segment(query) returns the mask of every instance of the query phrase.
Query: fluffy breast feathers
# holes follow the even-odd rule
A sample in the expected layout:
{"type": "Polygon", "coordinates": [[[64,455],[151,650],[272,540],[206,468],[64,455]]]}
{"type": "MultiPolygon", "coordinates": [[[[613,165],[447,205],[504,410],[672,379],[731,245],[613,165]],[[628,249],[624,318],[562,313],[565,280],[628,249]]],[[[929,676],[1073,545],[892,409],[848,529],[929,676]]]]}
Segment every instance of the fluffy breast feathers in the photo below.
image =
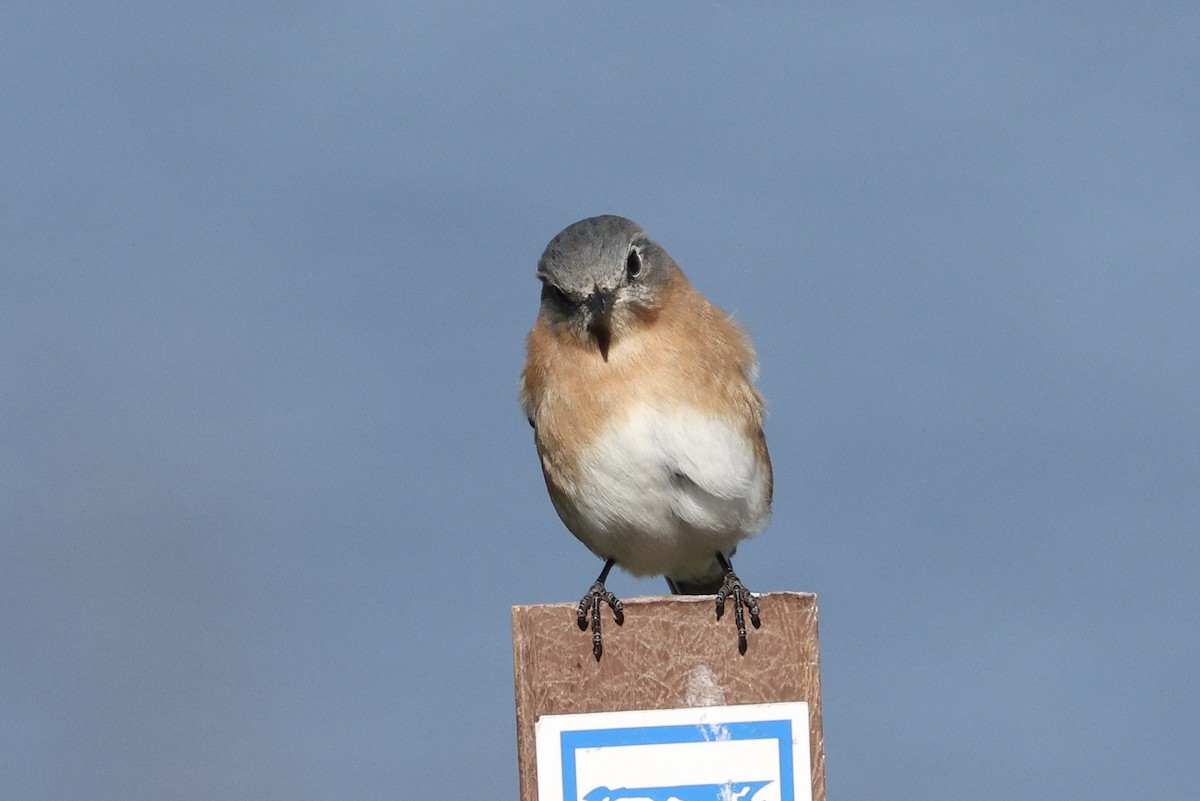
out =
{"type": "Polygon", "coordinates": [[[632,573],[663,573],[678,579],[710,569],[714,550],[728,552],[737,541],[764,528],[769,517],[772,483],[770,462],[761,428],[764,416],[763,401],[751,383],[756,369],[754,352],[746,335],[727,315],[707,302],[679,273],[667,291],[658,316],[612,342],[607,357],[552,329],[540,316],[528,340],[528,360],[521,379],[520,401],[535,430],[535,438],[551,499],[567,527],[599,556],[612,558],[632,573]]]}

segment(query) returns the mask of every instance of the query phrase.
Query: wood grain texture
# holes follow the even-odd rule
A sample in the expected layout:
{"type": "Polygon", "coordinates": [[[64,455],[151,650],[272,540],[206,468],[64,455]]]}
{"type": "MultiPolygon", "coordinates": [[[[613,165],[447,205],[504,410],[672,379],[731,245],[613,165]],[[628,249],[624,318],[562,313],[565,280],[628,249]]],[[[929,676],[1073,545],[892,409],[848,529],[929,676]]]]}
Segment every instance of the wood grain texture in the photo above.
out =
{"type": "Polygon", "coordinates": [[[825,778],[816,595],[790,592],[758,595],[763,628],[751,631],[748,654],[739,657],[731,608],[720,622],[715,620],[712,596],[665,596],[625,600],[625,625],[617,627],[605,608],[604,655],[598,664],[592,656],[590,635],[577,629],[575,603],[513,607],[514,657],[521,801],[537,801],[534,724],[541,715],[798,701],[809,702],[813,799],[825,800],[825,778]]]}

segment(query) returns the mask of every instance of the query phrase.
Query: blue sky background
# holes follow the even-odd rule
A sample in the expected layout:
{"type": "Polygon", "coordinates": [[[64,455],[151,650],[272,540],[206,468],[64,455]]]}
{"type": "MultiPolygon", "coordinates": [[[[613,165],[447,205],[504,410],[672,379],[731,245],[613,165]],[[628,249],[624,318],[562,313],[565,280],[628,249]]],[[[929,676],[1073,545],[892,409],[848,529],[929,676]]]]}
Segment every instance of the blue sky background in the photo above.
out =
{"type": "MultiPolygon", "coordinates": [[[[819,593],[829,791],[841,799],[1193,799],[1200,777],[1200,6],[1194,3],[640,4],[634,3],[159,2],[6,4],[0,42],[0,796],[43,800],[515,798],[517,791],[509,607],[578,599],[600,565],[556,520],[514,392],[539,294],[533,267],[549,237],[579,217],[616,212],[640,221],[712,300],[736,315],[757,339],[777,483],[773,526],[739,551],[738,571],[753,589],[819,593]]],[[[616,575],[609,585],[621,595],[659,594],[662,583],[616,575]]]]}

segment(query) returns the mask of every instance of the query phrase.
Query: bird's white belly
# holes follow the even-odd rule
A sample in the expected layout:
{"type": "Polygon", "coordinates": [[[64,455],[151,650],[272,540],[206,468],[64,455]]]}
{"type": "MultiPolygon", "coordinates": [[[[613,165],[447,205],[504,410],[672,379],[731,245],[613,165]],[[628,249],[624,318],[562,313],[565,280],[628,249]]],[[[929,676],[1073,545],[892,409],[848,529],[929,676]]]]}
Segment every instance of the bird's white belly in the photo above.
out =
{"type": "Polygon", "coordinates": [[[615,558],[622,568],[639,575],[664,574],[679,580],[711,573],[716,550],[727,554],[738,541],[763,529],[769,519],[769,468],[756,454],[753,442],[734,426],[691,407],[679,406],[667,410],[644,404],[608,426],[588,448],[579,464],[578,481],[566,494],[570,508],[560,510],[574,534],[600,556],[615,558]]]}

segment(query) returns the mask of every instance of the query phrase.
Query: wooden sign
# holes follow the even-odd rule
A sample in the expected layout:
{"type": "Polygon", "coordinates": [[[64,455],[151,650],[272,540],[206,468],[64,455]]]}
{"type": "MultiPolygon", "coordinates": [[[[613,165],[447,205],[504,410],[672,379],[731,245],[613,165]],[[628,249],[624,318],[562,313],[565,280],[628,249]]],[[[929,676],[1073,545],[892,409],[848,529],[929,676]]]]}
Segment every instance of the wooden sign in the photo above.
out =
{"type": "MultiPolygon", "coordinates": [[[[822,729],[816,595],[801,593],[770,593],[758,597],[763,628],[751,631],[747,654],[738,655],[736,634],[729,614],[716,622],[712,596],[668,596],[625,600],[625,624],[618,626],[606,615],[603,658],[598,662],[592,657],[590,636],[577,628],[575,603],[513,607],[514,655],[521,801],[552,801],[539,796],[536,724],[544,716],[558,737],[567,725],[574,727],[563,742],[587,742],[594,730],[634,732],[638,743],[663,745],[659,750],[610,752],[625,755],[624,764],[647,759],[646,754],[689,754],[687,731],[656,723],[656,718],[550,718],[556,716],[648,710],[685,710],[720,706],[720,712],[746,705],[806,704],[808,728],[794,736],[807,738],[808,760],[790,760],[787,765],[803,764],[811,774],[811,794],[791,797],[825,801],[823,733],[822,729]],[[682,745],[669,740],[678,732],[682,745]]],[[[716,780],[714,772],[701,769],[695,782],[673,767],[662,784],[602,783],[566,790],[578,794],[563,801],[611,801],[662,796],[662,800],[704,798],[717,785],[716,799],[755,801],[786,798],[775,785],[756,775],[716,780]]],[[[749,707],[717,720],[712,709],[713,725],[727,723],[724,738],[770,740],[770,726],[754,729],[749,707]]],[[[766,712],[768,723],[786,718],[780,706],[766,712]]],[[[611,748],[621,745],[605,734],[594,741],[611,748]]],[[[784,748],[776,747],[784,761],[784,748]]]]}

